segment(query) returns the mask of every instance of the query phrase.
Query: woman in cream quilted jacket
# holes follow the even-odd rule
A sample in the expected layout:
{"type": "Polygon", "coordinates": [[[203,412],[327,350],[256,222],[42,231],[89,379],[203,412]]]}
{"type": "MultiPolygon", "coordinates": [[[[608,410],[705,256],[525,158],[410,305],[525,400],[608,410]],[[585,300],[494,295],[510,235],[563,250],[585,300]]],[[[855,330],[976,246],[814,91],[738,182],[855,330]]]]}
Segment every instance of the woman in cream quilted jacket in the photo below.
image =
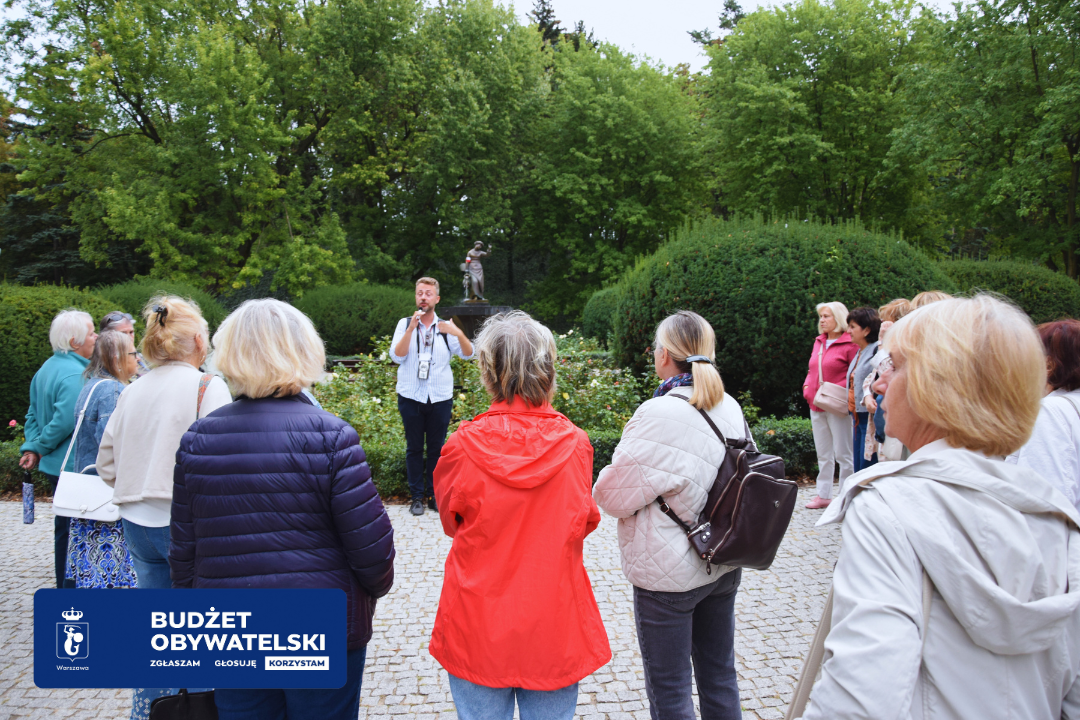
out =
{"type": "Polygon", "coordinates": [[[594,489],[596,503],[617,519],[623,571],[634,587],[635,615],[652,720],[694,720],[691,681],[691,661],[697,679],[701,720],[741,719],[738,685],[734,665],[734,603],[741,577],[740,569],[720,566],[708,573],[706,562],[693,552],[684,531],[659,509],[658,496],[685,522],[692,525],[699,518],[726,449],[696,408],[704,409],[725,437],[745,437],[748,432],[739,403],[725,393],[721,377],[714,366],[715,334],[708,322],[696,313],[681,310],[658,325],[654,346],[655,369],[662,382],[652,398],[641,405],[625,427],[611,464],[602,470],[594,489]]]}

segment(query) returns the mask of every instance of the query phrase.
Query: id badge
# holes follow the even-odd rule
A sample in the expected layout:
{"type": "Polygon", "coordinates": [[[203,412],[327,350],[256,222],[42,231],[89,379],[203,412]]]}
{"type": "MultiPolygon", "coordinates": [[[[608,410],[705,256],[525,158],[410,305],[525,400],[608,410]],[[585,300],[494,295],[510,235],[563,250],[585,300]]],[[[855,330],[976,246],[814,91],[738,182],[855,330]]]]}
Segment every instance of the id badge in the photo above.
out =
{"type": "Polygon", "coordinates": [[[419,360],[418,365],[418,379],[423,380],[428,379],[430,373],[431,357],[432,357],[431,353],[425,352],[418,355],[419,360]]]}

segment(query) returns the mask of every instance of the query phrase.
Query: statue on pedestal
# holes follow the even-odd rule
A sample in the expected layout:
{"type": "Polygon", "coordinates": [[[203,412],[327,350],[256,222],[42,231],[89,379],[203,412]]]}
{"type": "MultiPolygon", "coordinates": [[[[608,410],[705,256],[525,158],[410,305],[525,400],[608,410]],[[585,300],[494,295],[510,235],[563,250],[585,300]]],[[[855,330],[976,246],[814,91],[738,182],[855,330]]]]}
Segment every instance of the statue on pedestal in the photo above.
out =
{"type": "Polygon", "coordinates": [[[484,243],[480,241],[475,241],[473,249],[468,251],[465,263],[460,266],[464,273],[463,282],[465,293],[464,302],[487,302],[484,296],[484,273],[481,258],[490,255],[490,249],[484,250],[484,243]]]}

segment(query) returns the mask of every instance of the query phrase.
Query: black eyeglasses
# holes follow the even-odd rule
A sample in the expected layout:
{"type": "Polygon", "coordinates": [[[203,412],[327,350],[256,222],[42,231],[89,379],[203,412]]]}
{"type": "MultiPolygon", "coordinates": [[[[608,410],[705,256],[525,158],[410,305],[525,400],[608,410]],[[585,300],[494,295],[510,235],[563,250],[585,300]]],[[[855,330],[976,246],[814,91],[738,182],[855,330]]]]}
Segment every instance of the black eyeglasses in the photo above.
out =
{"type": "Polygon", "coordinates": [[[132,356],[137,358],[139,354],[137,351],[134,351],[126,353],[127,355],[132,356]]]}

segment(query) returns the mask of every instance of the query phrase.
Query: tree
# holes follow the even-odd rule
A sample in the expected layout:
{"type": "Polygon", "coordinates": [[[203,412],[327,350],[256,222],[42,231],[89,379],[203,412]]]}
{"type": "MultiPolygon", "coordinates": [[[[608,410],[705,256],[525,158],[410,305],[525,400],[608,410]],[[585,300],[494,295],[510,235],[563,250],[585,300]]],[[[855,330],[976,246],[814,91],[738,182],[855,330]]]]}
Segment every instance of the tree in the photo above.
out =
{"type": "Polygon", "coordinates": [[[1077,221],[1077,204],[1080,187],[1080,6],[1068,0],[1029,2],[983,0],[959,9],[958,15],[934,30],[931,46],[938,49],[931,62],[912,66],[903,77],[902,101],[912,109],[909,119],[900,129],[893,153],[896,162],[912,164],[934,178],[934,193],[924,201],[925,212],[941,215],[943,227],[958,236],[977,234],[991,251],[1042,260],[1049,267],[1079,277],[1080,226],[1077,221]]]}
{"type": "Polygon", "coordinates": [[[683,91],[680,79],[624,54],[612,45],[602,44],[597,51],[584,46],[579,52],[556,53],[551,92],[536,129],[543,141],[534,158],[528,188],[516,201],[518,227],[531,246],[549,251],[548,277],[533,284],[530,308],[546,317],[578,317],[593,291],[622,274],[639,256],[649,253],[703,201],[704,175],[697,147],[696,99],[683,91]]]}
{"type": "Polygon", "coordinates": [[[722,44],[724,36],[733,32],[738,24],[746,15],[742,8],[736,0],[724,0],[723,9],[719,16],[720,35],[714,39],[711,30],[707,29],[696,31],[687,31],[695,43],[704,46],[722,44]]]}
{"type": "Polygon", "coordinates": [[[562,22],[556,18],[554,9],[549,0],[535,0],[532,10],[528,13],[528,17],[537,25],[544,42],[554,45],[558,42],[564,31],[559,26],[562,22]]]}
{"type": "Polygon", "coordinates": [[[903,121],[904,106],[896,93],[896,80],[906,65],[918,58],[926,21],[913,17],[913,4],[907,0],[889,3],[878,0],[838,0],[829,6],[816,0],[802,0],[796,4],[755,12],[740,20],[722,44],[710,47],[710,77],[704,81],[706,121],[710,129],[706,147],[715,176],[716,203],[724,214],[733,212],[812,215],[833,221],[857,217],[868,224],[912,231],[916,224],[907,209],[926,181],[917,171],[888,162],[893,130],[903,121]]]}

